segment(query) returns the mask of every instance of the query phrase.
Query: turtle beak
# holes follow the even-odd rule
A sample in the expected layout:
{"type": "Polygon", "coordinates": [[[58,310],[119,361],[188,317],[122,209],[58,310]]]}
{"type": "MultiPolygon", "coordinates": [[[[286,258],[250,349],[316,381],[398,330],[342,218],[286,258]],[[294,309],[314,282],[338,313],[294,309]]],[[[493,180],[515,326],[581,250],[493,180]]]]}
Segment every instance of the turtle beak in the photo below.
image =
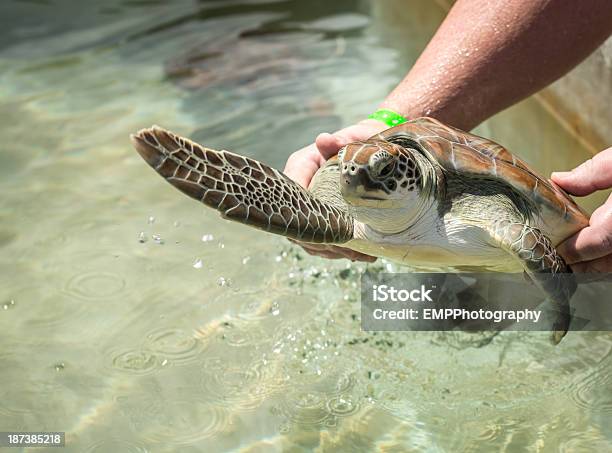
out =
{"type": "Polygon", "coordinates": [[[371,181],[365,168],[358,166],[351,162],[347,162],[342,164],[340,186],[342,197],[351,205],[363,205],[378,204],[386,199],[378,192],[380,191],[368,189],[371,185],[371,181]]]}

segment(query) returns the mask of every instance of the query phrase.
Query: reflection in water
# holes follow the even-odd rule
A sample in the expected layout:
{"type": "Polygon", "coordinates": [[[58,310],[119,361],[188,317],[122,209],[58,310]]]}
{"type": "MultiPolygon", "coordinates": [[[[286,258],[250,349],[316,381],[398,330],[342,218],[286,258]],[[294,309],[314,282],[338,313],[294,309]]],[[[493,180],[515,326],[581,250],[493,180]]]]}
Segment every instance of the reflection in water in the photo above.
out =
{"type": "MultiPolygon", "coordinates": [[[[74,0],[59,2],[5,1],[0,7],[1,126],[0,181],[0,328],[3,350],[0,356],[0,424],[4,429],[67,431],[67,451],[279,451],[283,450],[360,451],[371,449],[431,451],[555,449],[606,451],[612,449],[610,357],[612,342],[607,333],[571,333],[557,349],[548,345],[546,336],[514,332],[493,335],[460,333],[361,332],[358,287],[361,272],[395,267],[386,262],[368,266],[313,259],[281,239],[229,223],[176,193],[143,164],[127,142],[129,132],[157,123],[212,145],[231,149],[281,167],[290,152],[311,142],[316,134],[355,121],[371,110],[411,63],[444,14],[429,1],[403,1],[396,19],[383,14],[386,2],[338,1],[334,2],[272,1],[108,1],[94,5],[74,0]]],[[[479,127],[479,131],[508,145],[544,172],[578,163],[587,153],[532,101],[527,101],[479,127]]]]}

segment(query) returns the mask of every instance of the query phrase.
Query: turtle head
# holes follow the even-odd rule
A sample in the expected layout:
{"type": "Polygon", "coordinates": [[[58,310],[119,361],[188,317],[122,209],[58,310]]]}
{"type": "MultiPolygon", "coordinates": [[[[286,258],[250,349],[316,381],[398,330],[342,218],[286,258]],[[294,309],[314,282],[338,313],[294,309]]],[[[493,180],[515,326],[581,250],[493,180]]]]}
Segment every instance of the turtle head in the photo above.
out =
{"type": "Polygon", "coordinates": [[[339,163],[341,175],[340,185],[342,194],[357,219],[381,231],[402,230],[401,225],[378,225],[384,219],[401,219],[405,222],[410,220],[407,216],[417,206],[422,205],[422,197],[428,197],[429,191],[423,189],[423,174],[427,173],[426,160],[418,151],[385,140],[371,139],[363,142],[353,142],[339,152],[339,163]]]}
{"type": "Polygon", "coordinates": [[[370,140],[363,142],[355,142],[348,145],[340,152],[341,188],[342,194],[349,204],[356,206],[379,207],[396,207],[405,203],[409,199],[418,194],[421,187],[421,171],[413,153],[399,145],[380,140],[370,140]]]}

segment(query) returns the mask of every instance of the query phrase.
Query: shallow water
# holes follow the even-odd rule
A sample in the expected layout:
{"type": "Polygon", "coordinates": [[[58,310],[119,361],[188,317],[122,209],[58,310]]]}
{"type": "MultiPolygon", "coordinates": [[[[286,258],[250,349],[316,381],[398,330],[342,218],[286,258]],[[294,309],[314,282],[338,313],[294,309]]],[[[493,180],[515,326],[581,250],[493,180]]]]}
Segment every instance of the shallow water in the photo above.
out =
{"type": "MultiPolygon", "coordinates": [[[[607,333],[570,333],[558,348],[548,345],[547,334],[369,333],[359,331],[358,276],[367,266],[311,258],[282,239],[227,222],[162,182],[130,148],[127,135],[154,122],[208,144],[247,154],[281,168],[290,152],[310,142],[317,133],[350,123],[370,111],[410,66],[443,16],[443,10],[427,1],[404,2],[401,13],[385,11],[382,2],[362,2],[238,1],[107,1],[94,6],[77,1],[6,1],[0,7],[0,253],[0,430],[65,431],[70,452],[323,451],[606,451],[612,449],[612,337],[607,333]]],[[[502,142],[544,172],[572,166],[589,156],[578,140],[570,136],[531,98],[480,126],[478,132],[502,142]]],[[[369,267],[399,269],[384,261],[369,267]]],[[[586,207],[594,208],[601,196],[588,199],[586,207]]]]}

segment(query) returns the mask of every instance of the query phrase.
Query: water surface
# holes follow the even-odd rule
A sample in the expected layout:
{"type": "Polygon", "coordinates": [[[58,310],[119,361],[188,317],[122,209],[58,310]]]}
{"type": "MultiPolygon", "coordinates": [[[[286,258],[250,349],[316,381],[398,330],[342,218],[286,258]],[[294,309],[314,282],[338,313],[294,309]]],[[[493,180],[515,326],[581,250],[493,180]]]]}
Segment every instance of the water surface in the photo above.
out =
{"type": "MultiPolygon", "coordinates": [[[[608,333],[570,333],[558,348],[548,345],[547,334],[369,333],[359,331],[358,275],[368,267],[309,257],[283,239],[229,223],[164,183],[131,149],[127,134],[155,123],[206,143],[249,155],[281,168],[290,152],[311,142],[317,133],[344,126],[368,113],[411,65],[445,14],[432,2],[408,1],[392,19],[381,2],[225,1],[31,1],[6,0],[0,7],[0,340],[0,430],[66,431],[69,452],[324,451],[526,451],[604,451],[612,449],[612,339],[608,333]]],[[[571,167],[589,156],[578,140],[570,136],[531,98],[480,126],[478,131],[507,145],[542,171],[571,167]]],[[[381,261],[369,269],[399,268],[381,261]]],[[[591,209],[602,197],[587,202],[591,209]]]]}

